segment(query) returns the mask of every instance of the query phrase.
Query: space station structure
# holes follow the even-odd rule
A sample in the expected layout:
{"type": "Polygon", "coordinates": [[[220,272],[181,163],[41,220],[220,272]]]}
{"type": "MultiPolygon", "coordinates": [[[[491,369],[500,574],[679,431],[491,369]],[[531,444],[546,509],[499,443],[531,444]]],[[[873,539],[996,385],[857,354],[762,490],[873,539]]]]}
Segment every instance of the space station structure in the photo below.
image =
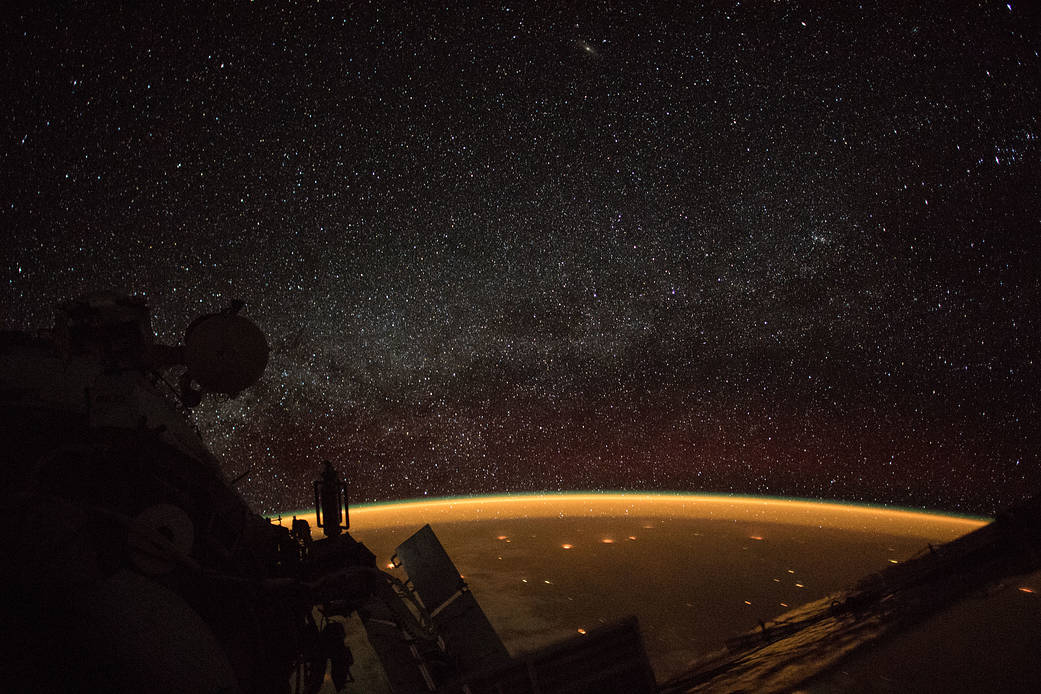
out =
{"type": "Polygon", "coordinates": [[[353,657],[344,640],[346,620],[359,620],[395,693],[655,692],[654,680],[635,619],[624,620],[524,656],[511,656],[429,524],[398,546],[392,562],[405,570],[407,581],[379,569],[373,553],[349,534],[348,484],[328,461],[314,487],[319,538],[302,518],[285,528],[253,512],[225,475],[187,415],[209,393],[233,397],[261,379],[270,352],[263,332],[241,313],[242,301],[192,321],[179,345],[157,344],[145,300],[100,292],[58,305],[53,328],[36,333],[0,332],[0,399],[4,452],[0,475],[0,546],[8,560],[0,597],[1,681],[13,691],[204,692],[255,693],[318,692],[328,678],[337,691],[350,688],[353,657]]]}

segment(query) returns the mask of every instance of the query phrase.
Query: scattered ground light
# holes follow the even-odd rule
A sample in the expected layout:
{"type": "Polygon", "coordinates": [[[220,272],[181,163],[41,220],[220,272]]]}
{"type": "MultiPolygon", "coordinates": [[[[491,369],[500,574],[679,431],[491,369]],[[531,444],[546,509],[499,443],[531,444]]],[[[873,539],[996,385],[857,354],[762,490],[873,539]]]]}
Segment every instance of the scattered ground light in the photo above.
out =
{"type": "Polygon", "coordinates": [[[552,582],[549,580],[544,580],[544,583],[550,585],[552,585],[552,582]]]}
{"type": "Polygon", "coordinates": [[[636,536],[630,536],[627,538],[631,541],[633,541],[637,540],[637,538],[636,536]]]}
{"type": "Polygon", "coordinates": [[[1030,594],[1034,594],[1036,592],[1031,588],[1027,587],[1023,586],[1024,587],[1019,587],[1019,591],[1030,594]]]}
{"type": "Polygon", "coordinates": [[[803,588],[805,587],[804,584],[800,583],[795,583],[795,586],[799,588],[803,588]]]}
{"type": "Polygon", "coordinates": [[[897,564],[899,563],[898,560],[894,559],[888,559],[889,563],[893,564],[897,564]]]}
{"type": "Polygon", "coordinates": [[[785,602],[779,602],[780,606],[787,608],[789,607],[789,604],[785,602]]]}
{"type": "Polygon", "coordinates": [[[580,628],[576,631],[580,634],[584,635],[588,632],[583,628],[580,628]]]}
{"type": "Polygon", "coordinates": [[[786,571],[788,572],[786,573],[793,574],[795,573],[795,570],[790,569],[786,571]]]}
{"type": "Polygon", "coordinates": [[[392,569],[396,567],[395,566],[393,563],[388,563],[387,566],[388,569],[392,569]]]}
{"type": "Polygon", "coordinates": [[[749,540],[750,539],[758,541],[762,541],[765,539],[761,536],[755,535],[749,536],[749,540]]]}
{"type": "Polygon", "coordinates": [[[497,539],[501,541],[506,540],[508,540],[508,536],[502,535],[498,536],[497,535],[497,539]]]}
{"type": "Polygon", "coordinates": [[[781,582],[779,578],[772,578],[773,582],[781,583],[779,582],[781,582]]]}
{"type": "Polygon", "coordinates": [[[573,545],[571,544],[563,544],[562,547],[563,549],[568,550],[569,550],[573,548],[573,545]]]}
{"type": "Polygon", "coordinates": [[[613,544],[614,540],[610,538],[605,538],[601,540],[602,543],[607,544],[613,544]]]}
{"type": "Polygon", "coordinates": [[[520,580],[524,583],[526,583],[529,581],[526,579],[522,579],[520,580]]]}
{"type": "Polygon", "coordinates": [[[745,599],[744,604],[748,605],[752,605],[752,603],[750,601],[746,600],[745,599]]]}

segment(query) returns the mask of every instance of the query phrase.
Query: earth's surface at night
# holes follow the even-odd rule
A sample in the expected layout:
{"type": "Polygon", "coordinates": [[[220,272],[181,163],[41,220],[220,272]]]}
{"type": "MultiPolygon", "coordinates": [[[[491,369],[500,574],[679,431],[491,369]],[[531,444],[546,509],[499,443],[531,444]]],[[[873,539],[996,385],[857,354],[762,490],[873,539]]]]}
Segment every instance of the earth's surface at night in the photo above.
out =
{"type": "MultiPolygon", "coordinates": [[[[724,640],[809,601],[850,586],[860,578],[980,527],[988,520],[882,508],[791,500],[702,495],[638,494],[547,494],[409,502],[352,508],[350,533],[374,552],[381,566],[404,579],[403,571],[387,567],[395,547],[425,523],[430,523],[512,654],[519,654],[631,614],[638,616],[647,650],[659,682],[682,671],[693,659],[722,647],[724,640]]],[[[1041,623],[1041,582],[1037,574],[1019,579],[1003,592],[1000,606],[989,606],[1041,623]]],[[[380,669],[358,628],[349,641],[357,661],[349,691],[387,691],[380,669]]]]}

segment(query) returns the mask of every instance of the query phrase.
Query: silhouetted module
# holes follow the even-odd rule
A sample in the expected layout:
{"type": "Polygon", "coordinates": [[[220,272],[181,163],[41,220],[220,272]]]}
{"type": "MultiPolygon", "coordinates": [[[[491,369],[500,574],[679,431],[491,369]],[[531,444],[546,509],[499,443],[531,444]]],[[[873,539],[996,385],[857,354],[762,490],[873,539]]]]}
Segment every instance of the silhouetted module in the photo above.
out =
{"type": "Polygon", "coordinates": [[[0,684],[6,691],[205,692],[253,693],[318,692],[328,676],[338,691],[351,682],[352,655],[345,643],[342,620],[359,618],[396,694],[464,692],[473,672],[489,673],[485,683],[531,670],[550,693],[549,682],[571,676],[552,663],[570,663],[577,682],[589,682],[611,649],[591,648],[598,640],[561,644],[552,658],[513,661],[429,525],[397,548],[410,578],[406,583],[376,568],[374,555],[348,533],[347,481],[328,461],[314,486],[316,512],[325,537],[313,540],[308,522],[296,518],[291,530],[254,514],[229,482],[184,413],[208,394],[234,395],[260,379],[269,354],[265,337],[234,302],[224,311],[203,316],[189,325],[183,345],[155,345],[147,304],[140,299],[99,292],[60,305],[53,330],[35,337],[24,333],[0,333],[0,396],[5,452],[0,474],[0,542],[9,566],[0,600],[3,656],[0,660],[0,684]]]}

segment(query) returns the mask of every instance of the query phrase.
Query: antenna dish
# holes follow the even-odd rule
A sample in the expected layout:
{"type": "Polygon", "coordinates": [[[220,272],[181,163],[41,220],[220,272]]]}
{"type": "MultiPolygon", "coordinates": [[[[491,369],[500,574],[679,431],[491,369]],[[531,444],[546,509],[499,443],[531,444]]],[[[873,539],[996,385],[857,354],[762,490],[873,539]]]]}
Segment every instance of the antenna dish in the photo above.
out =
{"type": "Polygon", "coordinates": [[[230,313],[220,313],[202,317],[192,324],[186,332],[184,353],[189,375],[206,391],[234,395],[257,382],[265,369],[269,354],[269,349],[262,331],[250,319],[230,313]]]}

